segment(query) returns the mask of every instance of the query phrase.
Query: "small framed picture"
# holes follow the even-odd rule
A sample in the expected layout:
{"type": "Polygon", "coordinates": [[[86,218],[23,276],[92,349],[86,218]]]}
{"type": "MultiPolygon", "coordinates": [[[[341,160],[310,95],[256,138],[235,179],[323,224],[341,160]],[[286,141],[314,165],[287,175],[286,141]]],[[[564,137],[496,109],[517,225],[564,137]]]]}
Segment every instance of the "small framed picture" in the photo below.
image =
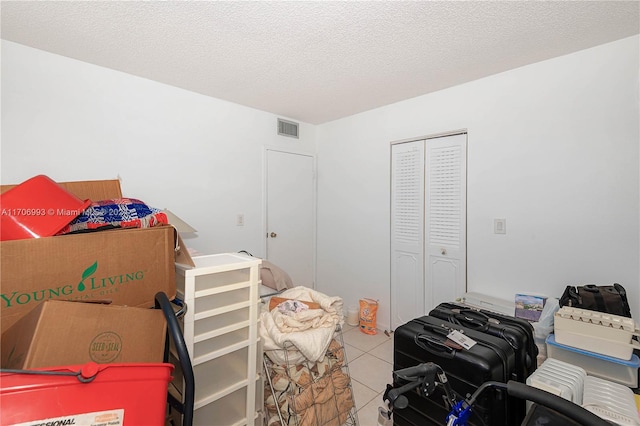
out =
{"type": "Polygon", "coordinates": [[[526,294],[516,294],[515,299],[515,317],[526,319],[533,322],[539,321],[545,303],[547,298],[545,296],[526,294]]]}

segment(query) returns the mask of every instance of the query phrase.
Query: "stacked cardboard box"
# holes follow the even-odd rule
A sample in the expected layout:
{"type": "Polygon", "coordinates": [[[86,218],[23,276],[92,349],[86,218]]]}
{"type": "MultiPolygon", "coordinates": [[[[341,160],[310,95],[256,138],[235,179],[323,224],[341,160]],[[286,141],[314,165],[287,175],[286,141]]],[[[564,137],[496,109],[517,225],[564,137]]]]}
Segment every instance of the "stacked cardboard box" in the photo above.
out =
{"type": "Polygon", "coordinates": [[[28,369],[81,364],[92,361],[98,363],[134,363],[138,362],[161,363],[163,359],[166,331],[166,322],[161,310],[111,305],[53,300],[49,300],[40,304],[17,322],[2,335],[2,353],[1,364],[3,368],[18,369],[28,369]]]}
{"type": "MultiPolygon", "coordinates": [[[[176,294],[174,261],[178,255],[181,263],[193,264],[185,249],[176,254],[175,247],[180,246],[175,229],[169,225],[138,229],[118,229],[89,233],[0,242],[0,314],[2,337],[2,368],[31,368],[87,362],[158,362],[162,357],[166,332],[166,324],[161,312],[148,309],[154,306],[155,293],[163,292],[172,300],[176,294]],[[114,307],[95,303],[76,302],[110,302],[114,307]]],[[[105,180],[61,183],[64,188],[78,197],[95,201],[122,197],[119,180],[105,180]]],[[[13,186],[1,186],[0,192],[4,192],[13,186]]]]}

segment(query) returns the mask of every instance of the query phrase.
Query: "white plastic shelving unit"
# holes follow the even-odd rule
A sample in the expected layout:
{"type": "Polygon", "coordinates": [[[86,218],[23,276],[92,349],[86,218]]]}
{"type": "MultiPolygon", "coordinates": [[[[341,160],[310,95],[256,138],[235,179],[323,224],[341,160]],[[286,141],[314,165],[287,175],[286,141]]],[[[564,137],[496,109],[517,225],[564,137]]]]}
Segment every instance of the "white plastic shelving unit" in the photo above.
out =
{"type": "Polygon", "coordinates": [[[262,354],[258,331],[259,311],[259,268],[262,260],[232,253],[193,257],[195,267],[176,264],[176,281],[179,295],[186,303],[187,309],[183,319],[183,334],[193,367],[195,382],[194,425],[217,425],[234,426],[262,424],[263,387],[262,382],[262,354]]]}

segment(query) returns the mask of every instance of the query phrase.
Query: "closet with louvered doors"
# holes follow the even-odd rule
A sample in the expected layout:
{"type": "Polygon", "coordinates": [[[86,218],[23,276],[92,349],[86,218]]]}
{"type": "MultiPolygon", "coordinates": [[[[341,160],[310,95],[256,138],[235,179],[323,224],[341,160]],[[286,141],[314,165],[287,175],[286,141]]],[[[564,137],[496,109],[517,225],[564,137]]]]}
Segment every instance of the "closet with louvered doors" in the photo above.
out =
{"type": "Polygon", "coordinates": [[[456,132],[395,142],[391,143],[391,266],[391,325],[393,329],[415,318],[426,314],[441,302],[450,302],[466,293],[466,176],[467,132],[456,132]]]}

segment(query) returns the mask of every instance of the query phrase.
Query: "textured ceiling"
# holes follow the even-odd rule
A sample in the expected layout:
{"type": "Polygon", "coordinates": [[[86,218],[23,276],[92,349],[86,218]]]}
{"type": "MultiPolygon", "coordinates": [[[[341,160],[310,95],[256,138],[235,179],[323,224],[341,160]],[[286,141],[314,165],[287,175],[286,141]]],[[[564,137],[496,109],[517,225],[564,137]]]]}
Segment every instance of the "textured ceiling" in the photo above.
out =
{"type": "Polygon", "coordinates": [[[640,33],[640,2],[636,1],[346,1],[178,1],[1,1],[1,34],[3,39],[128,73],[313,124],[318,124],[532,63],[640,33]]]}

